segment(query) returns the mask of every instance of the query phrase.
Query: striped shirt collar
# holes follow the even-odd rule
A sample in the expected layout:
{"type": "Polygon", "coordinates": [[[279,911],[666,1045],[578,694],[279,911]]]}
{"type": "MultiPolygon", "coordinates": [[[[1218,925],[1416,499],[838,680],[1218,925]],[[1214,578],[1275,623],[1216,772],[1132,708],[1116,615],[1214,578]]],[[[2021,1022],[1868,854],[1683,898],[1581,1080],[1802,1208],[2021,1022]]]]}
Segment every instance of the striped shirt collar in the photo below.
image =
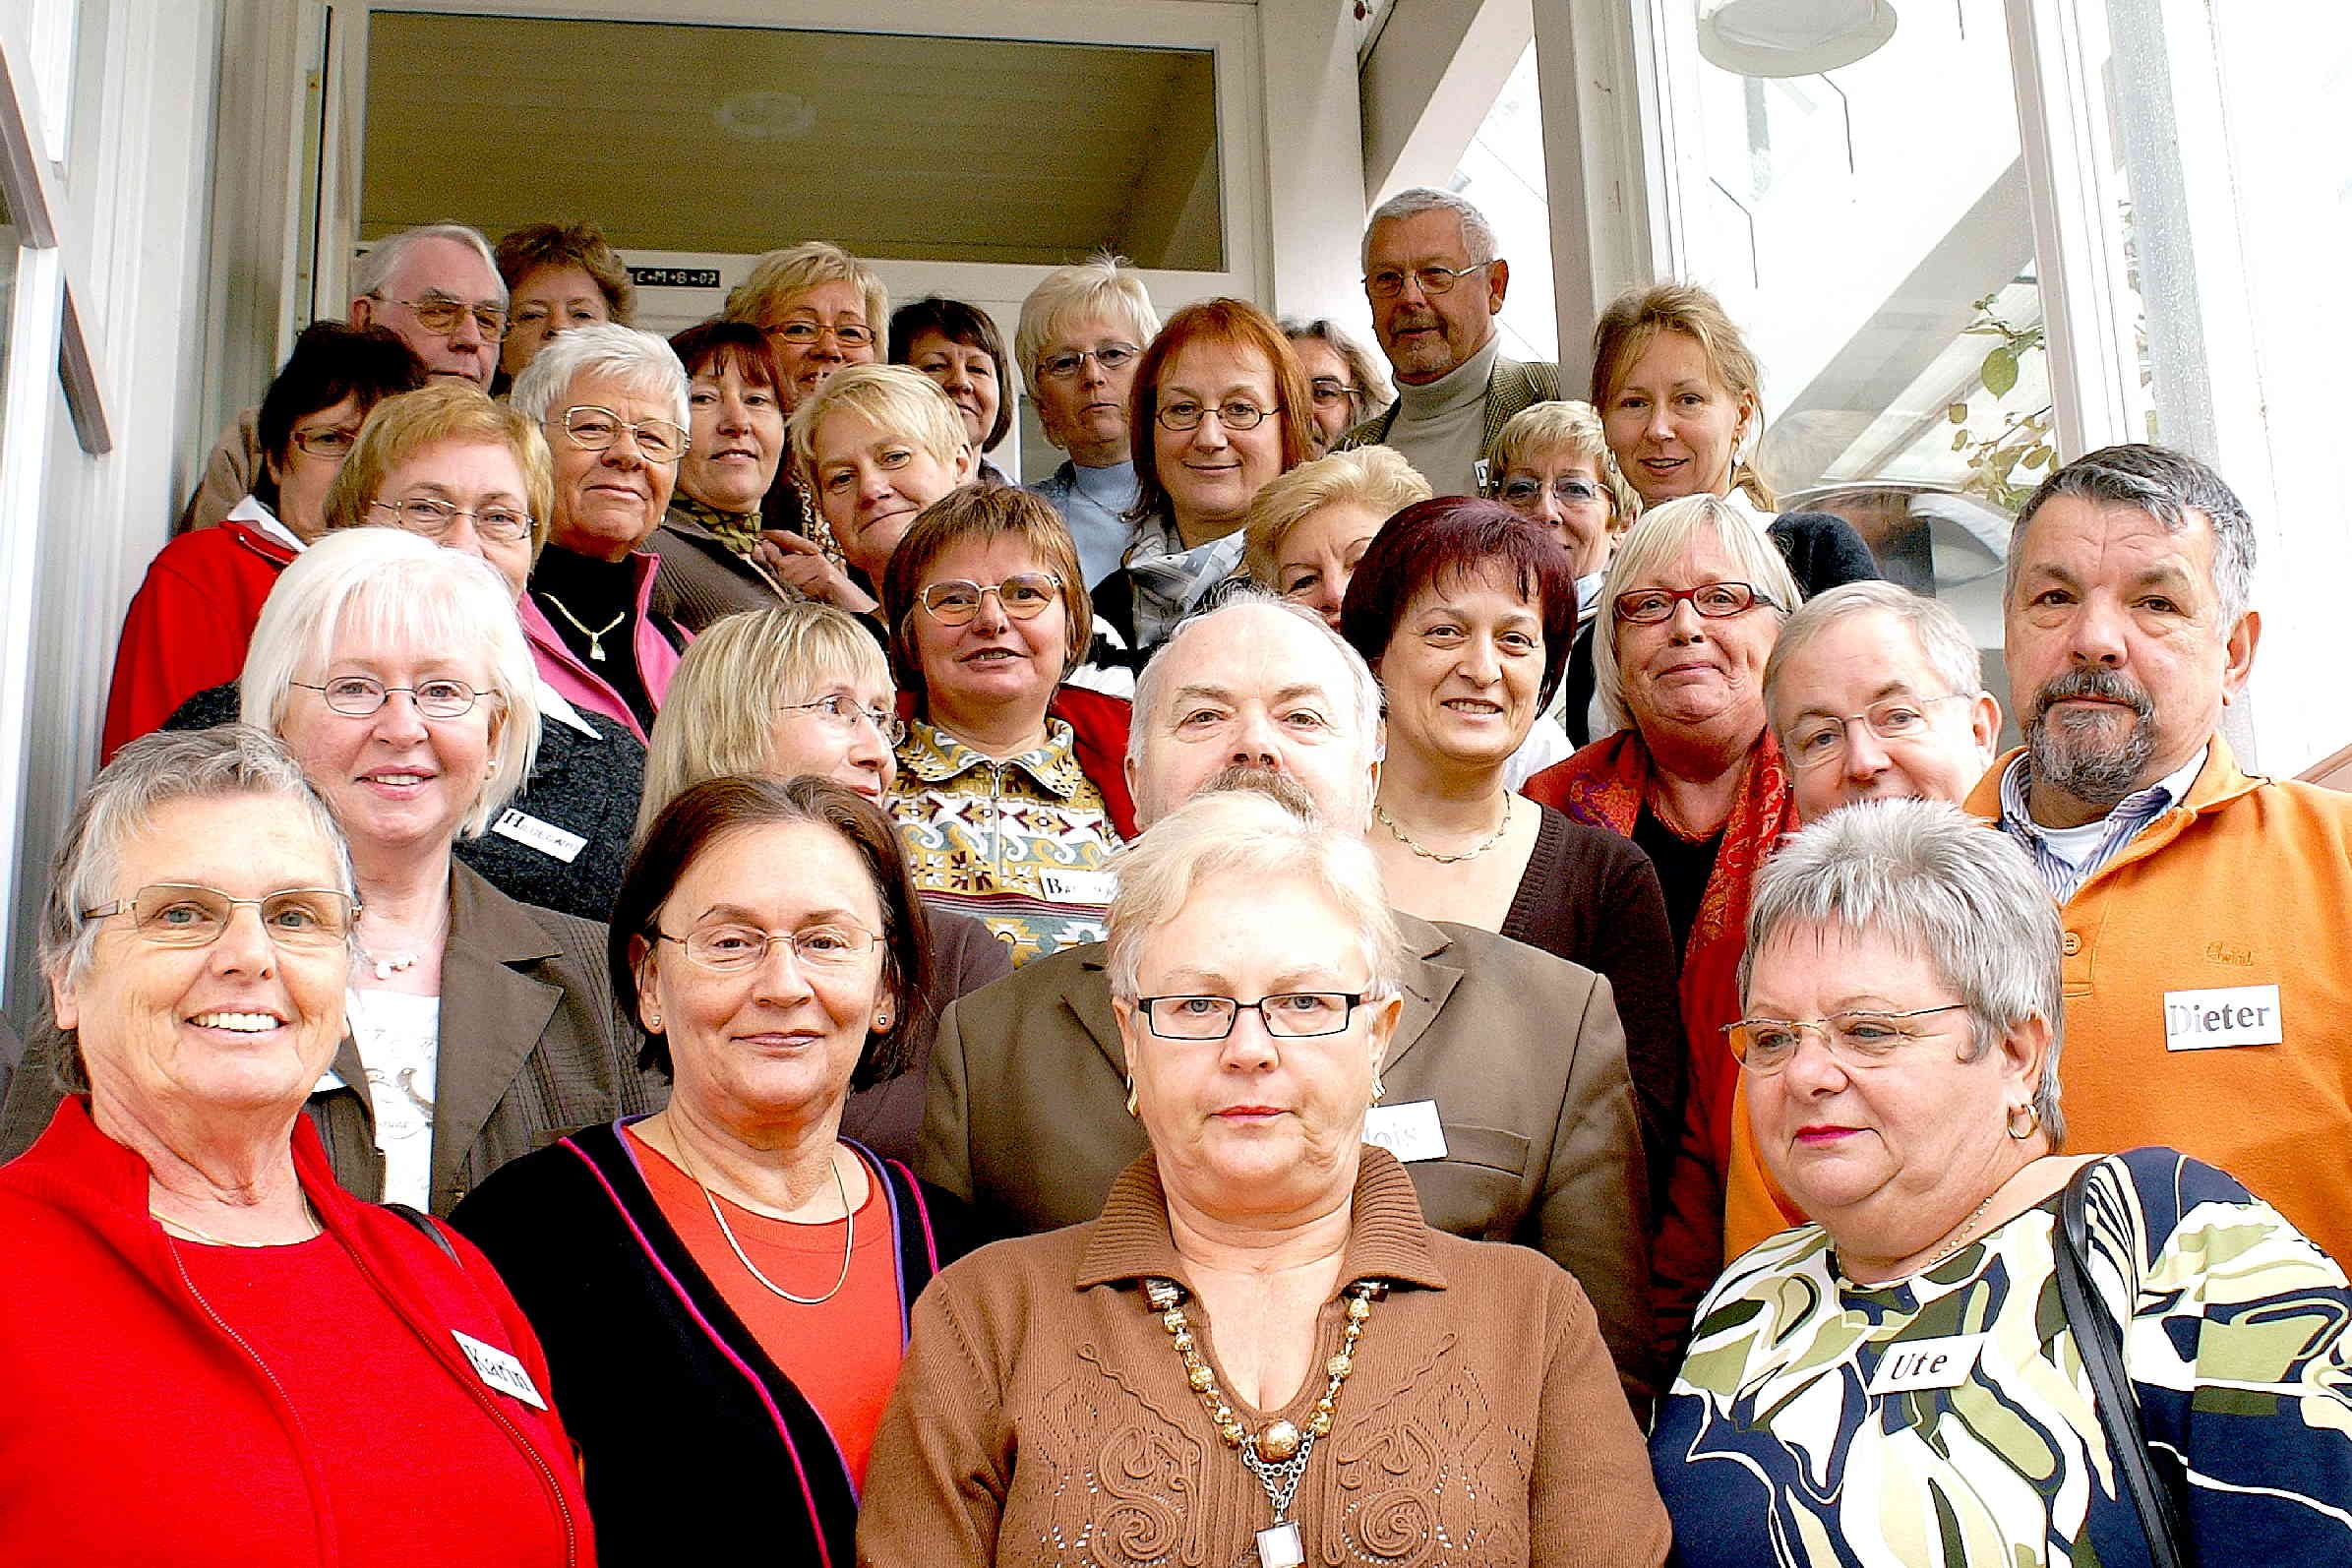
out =
{"type": "Polygon", "coordinates": [[[2141,832],[2184,800],[2212,752],[2209,743],[2181,768],[2118,803],[2100,821],[2103,828],[2079,864],[2063,855],[2053,845],[2053,831],[2033,821],[2028,805],[2030,752],[2020,752],[2004,773],[2000,784],[2001,827],[2028,850],[2046,886],[2058,902],[2064,904],[2083,883],[2117,857],[2141,832]]]}

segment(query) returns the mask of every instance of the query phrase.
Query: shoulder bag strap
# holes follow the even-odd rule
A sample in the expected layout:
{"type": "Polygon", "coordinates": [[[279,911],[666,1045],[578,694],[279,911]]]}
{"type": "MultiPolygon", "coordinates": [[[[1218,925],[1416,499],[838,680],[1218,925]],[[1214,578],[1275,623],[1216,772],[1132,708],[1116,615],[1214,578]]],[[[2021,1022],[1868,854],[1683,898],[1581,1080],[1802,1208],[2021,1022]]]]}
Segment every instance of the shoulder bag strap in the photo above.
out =
{"type": "Polygon", "coordinates": [[[394,1202],[386,1202],[379,1206],[397,1216],[426,1235],[452,1262],[456,1263],[462,1269],[463,1265],[451,1242],[431,1217],[412,1206],[394,1202]]]}
{"type": "Polygon", "coordinates": [[[2170,1496],[2151,1461],[2141,1425],[2140,1408],[2122,1358],[2122,1331],[2095,1294],[2086,1268],[2089,1251],[2086,1194],[2088,1182],[2099,1162],[2088,1163],[2076,1173],[2064,1190],[2053,1239],[2057,1282],[2065,1314],[2091,1384],[2095,1409],[2121,1488],[2129,1497],[2141,1521],[2153,1568],[2186,1568],[2187,1559],[2179,1543],[2170,1496]]]}

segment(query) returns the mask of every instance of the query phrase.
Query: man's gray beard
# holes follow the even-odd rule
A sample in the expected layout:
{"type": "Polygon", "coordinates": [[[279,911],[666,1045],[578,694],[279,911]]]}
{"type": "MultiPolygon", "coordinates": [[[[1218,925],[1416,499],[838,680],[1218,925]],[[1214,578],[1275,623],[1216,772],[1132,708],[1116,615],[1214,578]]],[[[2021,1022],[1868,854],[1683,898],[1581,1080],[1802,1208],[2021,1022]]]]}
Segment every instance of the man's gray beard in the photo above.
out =
{"type": "Polygon", "coordinates": [[[2139,787],[2140,776],[2154,754],[2155,733],[2152,715],[2137,714],[2130,732],[2119,745],[2106,746],[2098,735],[2104,721],[2094,715],[2084,715],[2071,725],[2063,715],[2055,724],[2046,712],[2034,716],[2027,724],[2025,734],[2032,779],[2102,812],[2111,810],[2139,787]]]}

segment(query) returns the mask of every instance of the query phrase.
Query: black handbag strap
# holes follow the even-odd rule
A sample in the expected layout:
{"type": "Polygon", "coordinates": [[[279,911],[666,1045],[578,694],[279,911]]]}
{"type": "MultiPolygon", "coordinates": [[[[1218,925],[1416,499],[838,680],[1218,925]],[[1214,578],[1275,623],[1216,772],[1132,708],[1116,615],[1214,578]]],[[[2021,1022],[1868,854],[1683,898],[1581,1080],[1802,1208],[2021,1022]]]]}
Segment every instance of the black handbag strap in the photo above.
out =
{"type": "Polygon", "coordinates": [[[451,1261],[464,1267],[450,1240],[431,1217],[412,1206],[394,1202],[385,1202],[382,1206],[425,1234],[451,1261]]]}
{"type": "Polygon", "coordinates": [[[2153,1467],[2141,1425],[2140,1407],[2122,1360],[2122,1329],[2095,1295],[2087,1270],[2089,1247],[2086,1197],[2088,1182],[2099,1162],[2093,1161],[2078,1170],[2062,1193],[2059,1224],[2053,1234],[2056,1274],[2063,1308],[2091,1384],[2095,1409],[2121,1487],[2139,1515],[2153,1568],[2185,1568],[2187,1559],[2179,1543],[2170,1494],[2153,1467]]]}

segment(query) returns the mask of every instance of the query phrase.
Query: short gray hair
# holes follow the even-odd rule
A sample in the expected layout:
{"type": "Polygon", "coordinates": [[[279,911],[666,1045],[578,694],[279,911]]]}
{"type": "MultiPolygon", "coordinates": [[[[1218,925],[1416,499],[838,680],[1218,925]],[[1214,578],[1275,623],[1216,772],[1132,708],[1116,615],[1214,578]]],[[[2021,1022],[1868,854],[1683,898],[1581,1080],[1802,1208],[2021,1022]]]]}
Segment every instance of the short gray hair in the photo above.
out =
{"type": "Polygon", "coordinates": [[[453,221],[443,221],[405,229],[374,244],[355,264],[353,278],[353,297],[383,297],[384,288],[408,252],[422,242],[437,239],[451,240],[468,247],[480,257],[502,303],[509,293],[491,246],[484,235],[474,227],[453,221]]]}
{"type": "Polygon", "coordinates": [[[1617,629],[1613,600],[1665,567],[1703,535],[1712,535],[1753,587],[1775,606],[1771,612],[1786,619],[1803,597],[1783,558],[1765,532],[1721,497],[1702,493],[1670,501],[1646,513],[1615,549],[1600,594],[1600,611],[1605,623],[1598,629],[1593,646],[1596,688],[1609,721],[1620,730],[1634,726],[1615,647],[1617,629]]]}
{"type": "Polygon", "coordinates": [[[1023,301],[1014,338],[1014,354],[1031,396],[1036,397],[1037,363],[1065,321],[1075,316],[1098,313],[1113,319],[1129,332],[1138,348],[1147,347],[1162,325],[1142,278],[1128,259],[1104,250],[1080,263],[1058,269],[1042,279],[1023,301]]]}
{"type": "Polygon", "coordinates": [[[2174,534],[2187,528],[2189,511],[2201,512],[2208,521],[2214,538],[2213,584],[2221,614],[2221,633],[2225,638],[2251,605],[2258,545],[2253,524],[2240,498],[2210,467],[2184,452],[2149,444],[2122,444],[2094,451],[2054,471],[2029,497],[2013,525],[2007,573],[2007,596],[2014,597],[2022,562],[2021,548],[2032,519],[2047,502],[2064,496],[2101,507],[2125,507],[2144,513],[2174,534]]]}
{"type": "Polygon", "coordinates": [[[476,837],[525,781],[536,757],[541,725],[536,665],[520,628],[510,586],[486,562],[396,527],[364,527],[330,533],[287,565],[272,587],[254,630],[239,682],[240,716],[245,724],[280,734],[295,678],[305,667],[325,672],[339,633],[361,633],[402,648],[481,654],[496,694],[486,697],[504,717],[481,790],[459,830],[476,837]]]}
{"type": "Polygon", "coordinates": [[[510,403],[536,424],[544,424],[559,399],[581,374],[610,375],[639,394],[664,400],[672,406],[671,418],[682,428],[691,428],[686,371],[671,345],[657,333],[610,323],[569,330],[548,341],[513,383],[510,403]]]}
{"type": "Polygon", "coordinates": [[[1107,973],[1113,995],[1132,999],[1138,995],[1141,949],[1151,934],[1177,917],[1200,881],[1237,874],[1256,885],[1310,885],[1332,903],[1358,937],[1368,976],[1363,995],[1382,997],[1397,994],[1402,978],[1406,947],[1396,919],[1389,909],[1376,860],[1361,835],[1300,815],[1271,795],[1246,788],[1201,794],[1163,819],[1114,859],[1118,887],[1108,912],[1107,973]]]}
{"type": "Polygon", "coordinates": [[[2064,1142],[2058,1064],[2064,1033],[2060,913],[2024,850],[2005,834],[1984,825],[1948,803],[1909,798],[1862,801],[1833,812],[1783,842],[1757,876],[1737,979],[1744,1007],[1756,955],[1785,924],[1819,923],[1852,934],[1874,933],[1924,958],[1942,982],[1961,996],[1973,1028],[1973,1048],[1963,1059],[1978,1060],[2014,1028],[2035,1017],[2048,1021],[2052,1037],[2032,1105],[2054,1149],[2064,1142]]]}
{"type": "Polygon", "coordinates": [[[1368,218],[1360,250],[1360,264],[1368,269],[1371,235],[1381,222],[1406,219],[1425,211],[1446,211],[1459,218],[1464,246],[1474,266],[1495,261],[1498,245],[1492,228],[1480,210],[1457,193],[1426,187],[1413,187],[1399,193],[1380,205],[1368,218]]]}
{"type": "Polygon", "coordinates": [[[1245,612],[1272,611],[1295,618],[1320,634],[1342,659],[1350,678],[1350,704],[1356,734],[1361,736],[1371,761],[1378,760],[1382,753],[1383,696],[1379,682],[1360,655],[1312,609],[1281,598],[1253,583],[1228,589],[1214,607],[1181,619],[1137,676],[1132,699],[1127,759],[1140,773],[1146,737],[1166,680],[1170,653],[1188,633],[1219,617],[1245,612]]]}
{"type": "Polygon", "coordinates": [[[1940,602],[1884,579],[1864,579],[1828,589],[1798,608],[1785,622],[1765,668],[1764,681],[1768,711],[1773,692],[1786,677],[1786,669],[1815,640],[1839,622],[1870,612],[1886,613],[1912,632],[1933,673],[1951,692],[1972,695],[1984,690],[1980,652],[1957,616],[1940,602]]]}

